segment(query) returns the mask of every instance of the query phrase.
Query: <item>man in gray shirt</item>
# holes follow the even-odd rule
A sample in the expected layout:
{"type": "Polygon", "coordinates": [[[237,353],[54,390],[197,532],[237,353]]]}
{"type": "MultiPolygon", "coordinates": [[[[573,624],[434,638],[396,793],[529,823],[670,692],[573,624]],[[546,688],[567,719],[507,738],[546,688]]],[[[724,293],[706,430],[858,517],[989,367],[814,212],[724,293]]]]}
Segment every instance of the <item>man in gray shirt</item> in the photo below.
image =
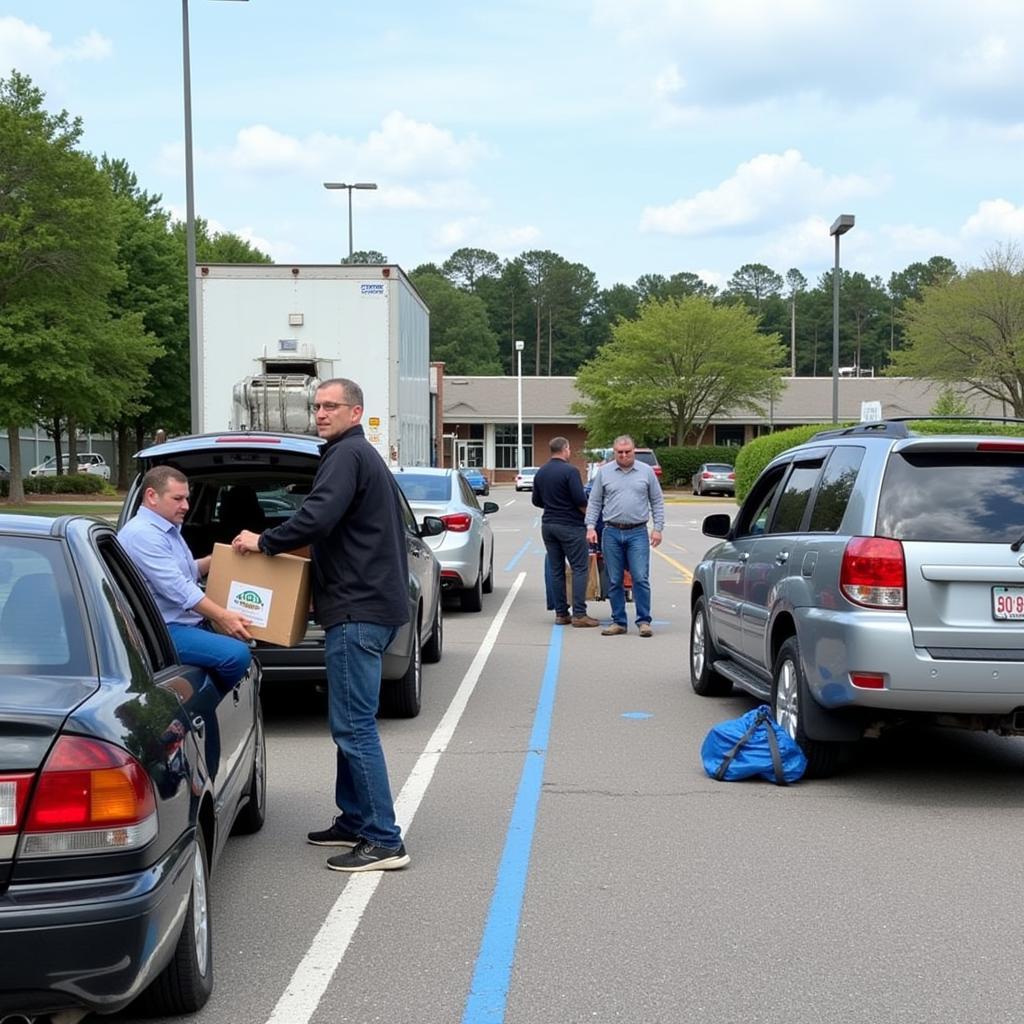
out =
{"type": "Polygon", "coordinates": [[[652,468],[635,458],[635,443],[629,435],[622,435],[615,439],[613,448],[615,461],[601,466],[594,477],[585,517],[588,543],[597,544],[597,519],[604,518],[602,549],[609,582],[609,596],[613,622],[601,632],[607,636],[627,634],[628,623],[625,605],[624,572],[627,568],[631,574],[637,626],[641,637],[653,636],[651,621],[651,594],[649,578],[650,548],[660,545],[664,523],[664,501],[659,482],[652,468]],[[653,516],[653,527],[649,539],[646,526],[653,516]]]}

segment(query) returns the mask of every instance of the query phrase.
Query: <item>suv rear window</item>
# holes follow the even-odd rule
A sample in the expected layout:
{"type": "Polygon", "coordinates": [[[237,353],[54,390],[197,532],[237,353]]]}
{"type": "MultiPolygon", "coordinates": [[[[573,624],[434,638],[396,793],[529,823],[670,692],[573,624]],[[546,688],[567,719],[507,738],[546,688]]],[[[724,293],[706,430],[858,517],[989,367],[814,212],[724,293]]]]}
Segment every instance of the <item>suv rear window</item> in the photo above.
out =
{"type": "Polygon", "coordinates": [[[1024,535],[1024,453],[962,451],[895,452],[890,459],[882,482],[876,532],[880,535],[901,540],[982,543],[1012,543],[1024,535]]]}

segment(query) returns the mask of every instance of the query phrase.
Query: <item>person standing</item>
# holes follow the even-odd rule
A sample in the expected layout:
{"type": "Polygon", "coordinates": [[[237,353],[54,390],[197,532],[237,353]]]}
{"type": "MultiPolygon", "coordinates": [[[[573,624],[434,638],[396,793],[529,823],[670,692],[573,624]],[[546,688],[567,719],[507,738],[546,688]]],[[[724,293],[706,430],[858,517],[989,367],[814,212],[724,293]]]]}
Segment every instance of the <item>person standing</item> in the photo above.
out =
{"type": "Polygon", "coordinates": [[[330,729],[336,746],[335,800],[340,813],[327,829],[308,832],[307,841],[315,845],[347,848],[345,852],[328,858],[329,869],[347,872],[400,869],[410,862],[395,815],[387,768],[376,722],[381,682],[382,656],[409,616],[406,588],[396,584],[409,576],[397,485],[387,465],[366,438],[361,423],[364,399],[360,386],[347,378],[325,380],[317,390],[313,406],[319,436],[326,439],[312,487],[299,509],[285,523],[259,533],[243,530],[232,542],[234,549],[275,555],[307,544],[312,547],[314,612],[324,629],[330,729]]]}
{"type": "Polygon", "coordinates": [[[602,465],[595,475],[586,511],[587,541],[596,544],[598,539],[596,525],[601,517],[604,522],[601,544],[609,580],[609,597],[613,622],[601,632],[606,636],[622,635],[629,631],[625,605],[624,572],[627,568],[631,575],[639,636],[653,636],[651,621],[651,592],[649,580],[650,548],[660,545],[664,523],[664,501],[659,482],[651,466],[635,460],[635,443],[629,435],[622,435],[613,442],[614,462],[602,465]],[[652,517],[653,527],[649,539],[646,527],[652,517]]]}
{"type": "Polygon", "coordinates": [[[542,535],[547,555],[556,614],[555,624],[586,628],[597,627],[599,622],[587,614],[586,600],[589,554],[584,523],[584,512],[587,502],[578,470],[570,464],[571,448],[566,437],[556,436],[550,442],[550,459],[535,475],[532,492],[532,505],[543,509],[542,535]],[[565,568],[567,560],[572,570],[572,611],[568,608],[565,568]]]}
{"type": "Polygon", "coordinates": [[[225,695],[247,673],[251,663],[249,620],[239,613],[222,607],[206,596],[197,581],[208,573],[212,555],[196,560],[180,532],[189,507],[187,476],[172,466],[157,466],[147,472],[141,482],[142,500],[138,511],[119,531],[117,538],[146,581],[182,662],[207,669],[218,690],[225,695]],[[214,624],[221,632],[209,629],[214,624]]]}

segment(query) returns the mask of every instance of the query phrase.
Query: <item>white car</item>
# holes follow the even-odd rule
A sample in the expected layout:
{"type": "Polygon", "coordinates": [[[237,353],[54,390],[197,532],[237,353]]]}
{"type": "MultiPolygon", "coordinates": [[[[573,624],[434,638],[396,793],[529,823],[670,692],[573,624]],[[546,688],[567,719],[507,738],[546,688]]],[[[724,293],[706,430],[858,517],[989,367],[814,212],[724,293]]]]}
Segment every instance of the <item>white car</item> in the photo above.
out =
{"type": "Polygon", "coordinates": [[[532,491],[533,487],[534,477],[539,467],[525,467],[515,476],[515,489],[517,492],[525,490],[532,491]]]}
{"type": "MultiPolygon", "coordinates": [[[[101,454],[92,452],[78,453],[76,473],[82,474],[97,475],[109,481],[111,475],[109,466],[101,454]]],[[[29,476],[55,476],[57,471],[56,456],[49,456],[43,462],[29,470],[29,476]]],[[[62,455],[62,467],[65,474],[69,474],[69,455],[62,455]]]]}

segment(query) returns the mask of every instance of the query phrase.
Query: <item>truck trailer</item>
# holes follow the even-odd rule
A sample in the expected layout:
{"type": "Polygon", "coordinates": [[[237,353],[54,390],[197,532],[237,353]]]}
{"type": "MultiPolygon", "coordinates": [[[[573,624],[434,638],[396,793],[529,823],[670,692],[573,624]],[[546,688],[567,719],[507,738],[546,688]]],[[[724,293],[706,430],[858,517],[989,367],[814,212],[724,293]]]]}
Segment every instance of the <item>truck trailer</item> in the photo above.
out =
{"type": "Polygon", "coordinates": [[[390,465],[430,465],[431,459],[429,352],[429,310],[404,273],[397,265],[315,265],[203,264],[196,267],[200,408],[199,433],[234,430],[316,433],[313,397],[320,380],[342,376],[356,381],[364,391],[363,427],[369,440],[390,465]]]}

